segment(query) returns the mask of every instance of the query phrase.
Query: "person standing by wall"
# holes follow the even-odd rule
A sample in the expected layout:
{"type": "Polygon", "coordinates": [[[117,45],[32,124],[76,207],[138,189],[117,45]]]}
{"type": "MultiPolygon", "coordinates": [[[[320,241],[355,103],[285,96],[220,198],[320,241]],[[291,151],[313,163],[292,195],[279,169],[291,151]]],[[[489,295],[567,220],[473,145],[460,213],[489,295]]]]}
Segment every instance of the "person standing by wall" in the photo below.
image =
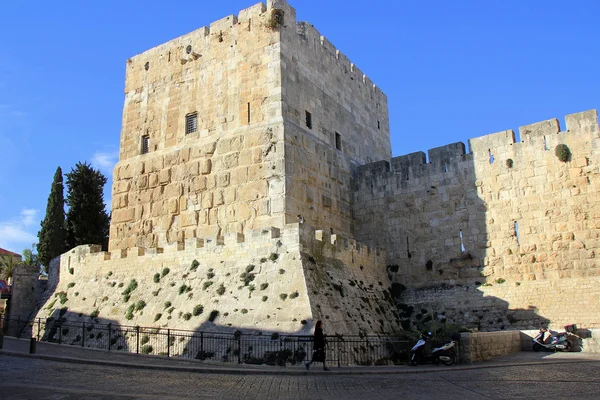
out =
{"type": "Polygon", "coordinates": [[[305,364],[307,369],[310,369],[310,365],[315,361],[323,363],[323,371],[329,371],[329,368],[326,367],[325,359],[326,359],[325,347],[326,343],[323,331],[323,322],[320,320],[318,320],[315,326],[313,342],[313,349],[314,349],[311,361],[305,364]]]}

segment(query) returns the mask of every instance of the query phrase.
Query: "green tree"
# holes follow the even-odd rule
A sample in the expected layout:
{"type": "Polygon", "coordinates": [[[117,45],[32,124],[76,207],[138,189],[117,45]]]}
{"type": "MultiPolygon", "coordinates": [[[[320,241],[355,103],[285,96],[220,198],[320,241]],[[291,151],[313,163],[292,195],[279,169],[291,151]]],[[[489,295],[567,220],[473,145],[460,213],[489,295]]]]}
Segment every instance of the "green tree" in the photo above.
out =
{"type": "Polygon", "coordinates": [[[31,249],[24,249],[22,252],[22,262],[24,265],[33,266],[39,266],[40,264],[38,256],[39,255],[35,253],[35,244],[33,244],[31,249]]]}
{"type": "Polygon", "coordinates": [[[21,262],[16,260],[12,255],[8,254],[9,255],[0,255],[0,279],[2,279],[10,281],[12,279],[15,267],[22,264],[21,262]]]}
{"type": "Polygon", "coordinates": [[[63,180],[62,170],[59,166],[56,170],[47,203],[46,214],[44,219],[41,223],[41,229],[38,233],[39,242],[37,246],[38,254],[38,259],[41,264],[47,267],[52,259],[59,256],[67,250],[66,245],[66,231],[64,207],[63,180]]]}
{"type": "Polygon", "coordinates": [[[66,215],[67,227],[67,243],[69,249],[84,244],[100,244],[105,251],[107,249],[110,218],[106,212],[103,197],[103,187],[107,181],[106,177],[98,170],[93,169],[89,164],[79,162],[66,176],[66,182],[68,190],[66,203],[69,208],[66,215]]]}

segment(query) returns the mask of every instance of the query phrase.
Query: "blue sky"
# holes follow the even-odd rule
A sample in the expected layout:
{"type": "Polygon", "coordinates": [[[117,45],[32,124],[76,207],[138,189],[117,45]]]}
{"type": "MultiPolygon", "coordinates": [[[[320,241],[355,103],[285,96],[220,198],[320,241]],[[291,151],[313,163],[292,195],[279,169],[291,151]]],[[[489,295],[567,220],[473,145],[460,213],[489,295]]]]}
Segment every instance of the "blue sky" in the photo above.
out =
{"type": "MultiPolygon", "coordinates": [[[[376,2],[292,0],[299,20],[308,20],[388,95],[394,156],[427,149],[523,125],[551,118],[562,120],[566,114],[600,107],[600,30],[598,1],[514,0],[492,1],[381,1],[376,2]]],[[[20,253],[37,240],[37,231],[43,218],[53,174],[58,165],[67,173],[79,161],[89,161],[109,178],[117,158],[122,110],[125,63],[127,58],[257,3],[253,0],[205,1],[124,1],[106,0],[95,2],[67,0],[53,2],[34,0],[28,2],[2,1],[0,13],[0,247],[20,253]]],[[[109,185],[105,192],[105,201],[110,202],[109,185]]]]}

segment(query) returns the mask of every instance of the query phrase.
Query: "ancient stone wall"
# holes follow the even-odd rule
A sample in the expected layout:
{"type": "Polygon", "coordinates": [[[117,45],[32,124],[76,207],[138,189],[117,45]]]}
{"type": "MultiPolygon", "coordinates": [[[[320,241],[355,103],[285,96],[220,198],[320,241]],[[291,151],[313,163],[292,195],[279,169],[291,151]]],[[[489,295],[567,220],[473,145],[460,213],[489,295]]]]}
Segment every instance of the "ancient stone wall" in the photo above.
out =
{"type": "Polygon", "coordinates": [[[80,246],[61,256],[60,278],[56,289],[43,306],[37,317],[62,317],[81,322],[95,320],[127,326],[165,327],[190,330],[217,331],[238,329],[310,334],[316,319],[327,321],[328,332],[344,334],[363,332],[371,333],[373,323],[376,330],[389,332],[397,329],[396,317],[391,308],[384,310],[379,306],[390,300],[387,290],[390,284],[384,267],[387,256],[384,252],[371,249],[339,236],[331,237],[306,225],[292,224],[281,230],[273,228],[250,231],[245,235],[237,234],[201,239],[195,238],[163,248],[134,248],[101,253],[99,246],[80,246]],[[381,265],[374,272],[368,265],[381,265]],[[353,313],[353,319],[348,318],[347,313],[353,313]]]}
{"type": "Polygon", "coordinates": [[[360,69],[338,50],[308,22],[296,22],[295,11],[283,2],[275,2],[284,12],[284,25],[281,29],[281,76],[285,138],[286,188],[286,212],[287,222],[294,222],[297,215],[302,215],[308,223],[315,226],[331,228],[334,232],[353,235],[352,212],[352,176],[357,165],[383,159],[389,159],[391,155],[387,98],[360,69]]]}
{"type": "Polygon", "coordinates": [[[566,116],[566,131],[561,131],[556,119],[519,128],[522,140],[515,142],[512,130],[469,140],[470,153],[466,155],[462,142],[430,150],[428,163],[424,153],[417,153],[371,164],[359,168],[355,198],[356,235],[359,240],[386,248],[390,255],[388,270],[392,278],[413,288],[404,295],[402,302],[414,306],[416,315],[403,317],[414,321],[419,309],[434,311],[438,318],[485,330],[536,327],[543,322],[561,325],[569,323],[598,326],[600,271],[597,255],[600,250],[600,134],[596,110],[566,116]],[[565,162],[558,159],[554,149],[560,144],[566,144],[572,153],[565,162]]]}
{"type": "Polygon", "coordinates": [[[461,335],[460,360],[464,363],[469,363],[477,361],[482,361],[520,351],[522,346],[521,341],[521,333],[517,330],[505,332],[492,332],[464,333],[461,335]]]}
{"type": "Polygon", "coordinates": [[[391,283],[385,267],[387,253],[382,249],[369,247],[345,236],[320,230],[314,230],[304,225],[301,230],[302,256],[305,277],[314,319],[326,321],[329,333],[362,334],[390,334],[399,331],[400,326],[395,304],[390,292],[391,283]]]}
{"type": "Polygon", "coordinates": [[[543,294],[546,289],[577,300],[569,314],[579,318],[567,322],[594,324],[595,308],[600,270],[596,256],[600,248],[600,138],[596,111],[567,115],[565,132],[554,119],[521,128],[519,142],[511,130],[469,140],[469,153],[460,142],[422,152],[391,158],[387,98],[364,74],[308,23],[296,23],[295,10],[283,0],[269,0],[267,5],[258,4],[129,59],[127,66],[120,159],[114,171],[109,253],[94,247],[80,247],[62,256],[58,284],[40,315],[100,319],[125,324],[208,330],[255,329],[288,332],[309,332],[315,319],[325,319],[330,333],[391,332],[417,316],[395,314],[392,281],[411,286],[402,300],[442,318],[484,329],[504,329],[535,325],[541,321],[563,322],[566,314],[560,302],[543,294]],[[560,161],[554,153],[557,145],[568,145],[571,155],[560,161]],[[571,296],[576,287],[585,287],[589,295],[571,296]]]}
{"type": "Polygon", "coordinates": [[[402,302],[413,307],[413,311],[403,316],[413,322],[420,320],[424,314],[433,312],[438,321],[453,323],[479,331],[518,329],[536,329],[543,325],[548,325],[559,331],[566,325],[575,324],[582,328],[600,328],[600,277],[586,277],[554,280],[548,279],[517,282],[511,280],[499,283],[495,281],[481,285],[457,284],[433,284],[414,289],[408,289],[402,297],[402,302]]]}
{"type": "Polygon", "coordinates": [[[109,249],[113,250],[137,247],[159,247],[197,237],[235,233],[264,226],[283,226],[284,169],[283,130],[281,126],[280,50],[279,33],[267,26],[270,13],[266,6],[260,3],[241,12],[236,16],[232,15],[131,58],[127,64],[120,160],[114,171],[112,214],[109,249]],[[185,121],[195,112],[196,118],[195,127],[188,129],[185,121]]]}
{"type": "Polygon", "coordinates": [[[470,154],[464,154],[464,145],[460,143],[430,150],[428,164],[422,152],[392,159],[391,165],[385,161],[360,167],[355,196],[356,236],[358,240],[384,247],[390,252],[390,265],[397,265],[397,278],[403,282],[416,285],[434,281],[447,281],[467,283],[484,282],[484,278],[517,281],[599,276],[600,269],[596,256],[600,248],[600,139],[596,110],[566,116],[566,130],[561,132],[557,119],[521,127],[521,141],[515,143],[513,131],[507,131],[469,140],[470,154]],[[572,155],[565,163],[555,155],[555,147],[566,143],[572,155]]]}
{"type": "Polygon", "coordinates": [[[28,319],[35,310],[36,302],[46,287],[46,282],[38,279],[40,272],[37,266],[19,265],[15,267],[13,281],[12,296],[9,301],[8,313],[15,318],[19,317],[24,320],[28,319]]]}
{"type": "Polygon", "coordinates": [[[475,191],[475,176],[471,155],[465,155],[462,142],[428,151],[430,163],[425,162],[425,153],[416,153],[392,159],[392,170],[387,160],[359,167],[356,185],[354,213],[357,238],[364,242],[386,248],[390,256],[389,265],[393,266],[390,271],[401,282],[407,284],[428,282],[434,280],[458,279],[463,280],[470,278],[481,280],[479,267],[485,255],[487,239],[485,228],[485,208],[475,191]],[[462,232],[465,252],[461,247],[460,237],[462,232]]]}

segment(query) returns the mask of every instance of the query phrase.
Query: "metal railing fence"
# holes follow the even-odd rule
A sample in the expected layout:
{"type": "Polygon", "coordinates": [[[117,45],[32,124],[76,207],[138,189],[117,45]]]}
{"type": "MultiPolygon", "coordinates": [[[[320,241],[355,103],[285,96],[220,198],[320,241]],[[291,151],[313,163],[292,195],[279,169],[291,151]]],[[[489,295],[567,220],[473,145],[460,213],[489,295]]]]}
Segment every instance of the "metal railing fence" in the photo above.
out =
{"type": "MultiPolygon", "coordinates": [[[[0,316],[0,327],[3,333],[12,336],[27,338],[31,337],[39,341],[124,352],[234,363],[280,365],[278,366],[294,365],[310,361],[313,351],[312,336],[298,335],[244,333],[240,331],[230,333],[142,327],[100,323],[93,319],[86,322],[74,322],[61,319],[46,319],[38,318],[31,320],[18,316],[0,316]]],[[[384,365],[403,364],[407,362],[411,344],[409,341],[377,336],[337,336],[327,336],[326,359],[328,365],[338,366],[361,365],[384,365]]]]}

